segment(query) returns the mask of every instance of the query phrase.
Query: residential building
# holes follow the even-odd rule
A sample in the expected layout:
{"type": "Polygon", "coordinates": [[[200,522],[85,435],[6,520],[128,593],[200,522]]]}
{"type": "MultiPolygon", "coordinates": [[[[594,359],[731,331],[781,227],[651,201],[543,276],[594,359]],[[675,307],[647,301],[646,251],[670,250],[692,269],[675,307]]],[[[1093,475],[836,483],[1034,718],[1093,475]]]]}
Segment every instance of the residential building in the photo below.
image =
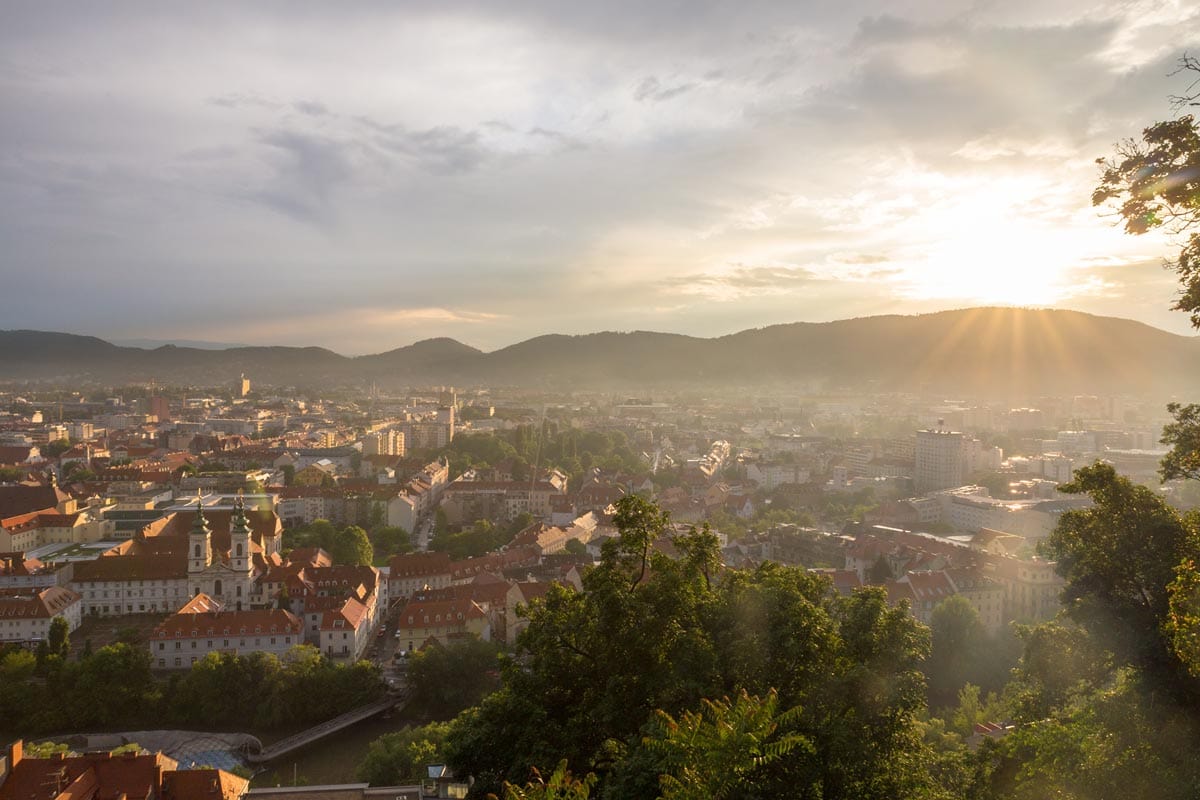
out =
{"type": "Polygon", "coordinates": [[[66,620],[71,631],[77,629],[81,620],[81,597],[75,592],[57,585],[38,589],[0,589],[0,643],[16,643],[31,644],[47,639],[52,621],[56,616],[66,620]]]}
{"type": "Polygon", "coordinates": [[[401,647],[409,650],[420,649],[434,642],[444,645],[469,637],[491,641],[491,628],[486,612],[475,601],[454,599],[424,602],[419,600],[410,601],[401,611],[397,628],[397,634],[401,647]]]}
{"type": "Polygon", "coordinates": [[[303,624],[291,611],[276,609],[226,610],[222,604],[202,592],[193,597],[178,610],[157,626],[149,638],[149,648],[153,666],[160,669],[187,669],[212,652],[245,655],[254,652],[263,652],[282,657],[291,648],[303,642],[303,624]]]}
{"type": "Polygon", "coordinates": [[[393,556],[389,562],[389,574],[388,581],[390,597],[408,599],[424,588],[439,589],[450,586],[452,566],[449,554],[441,552],[417,552],[393,556]]]}
{"type": "Polygon", "coordinates": [[[177,762],[161,754],[93,752],[80,755],[57,754],[42,759],[24,756],[23,741],[19,740],[8,746],[6,758],[0,758],[0,800],[105,800],[123,798],[142,800],[240,800],[247,795],[249,781],[232,773],[212,768],[181,770],[177,762]]]}

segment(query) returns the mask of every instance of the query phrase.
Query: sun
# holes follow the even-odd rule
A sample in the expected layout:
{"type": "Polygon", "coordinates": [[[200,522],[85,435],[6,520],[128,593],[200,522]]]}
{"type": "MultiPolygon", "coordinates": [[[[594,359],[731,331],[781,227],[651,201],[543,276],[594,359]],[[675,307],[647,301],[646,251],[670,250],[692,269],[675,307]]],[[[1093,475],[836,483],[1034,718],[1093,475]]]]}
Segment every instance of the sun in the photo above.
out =
{"type": "Polygon", "coordinates": [[[1082,267],[1102,246],[1096,225],[1064,210],[1046,220],[1036,202],[1030,202],[1029,187],[990,186],[961,196],[921,216],[908,232],[915,240],[906,249],[906,255],[896,266],[898,291],[908,299],[958,301],[982,305],[1051,306],[1081,294],[1092,293],[1102,288],[1103,281],[1082,267]]]}

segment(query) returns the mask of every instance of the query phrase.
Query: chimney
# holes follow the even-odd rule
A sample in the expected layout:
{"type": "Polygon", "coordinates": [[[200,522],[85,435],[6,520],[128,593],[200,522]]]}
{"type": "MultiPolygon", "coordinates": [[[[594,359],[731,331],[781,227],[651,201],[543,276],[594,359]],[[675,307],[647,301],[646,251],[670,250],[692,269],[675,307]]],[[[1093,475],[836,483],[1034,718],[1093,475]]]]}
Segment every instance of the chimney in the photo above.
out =
{"type": "Polygon", "coordinates": [[[10,770],[14,769],[23,758],[23,740],[19,739],[10,745],[8,755],[8,765],[10,770]]]}

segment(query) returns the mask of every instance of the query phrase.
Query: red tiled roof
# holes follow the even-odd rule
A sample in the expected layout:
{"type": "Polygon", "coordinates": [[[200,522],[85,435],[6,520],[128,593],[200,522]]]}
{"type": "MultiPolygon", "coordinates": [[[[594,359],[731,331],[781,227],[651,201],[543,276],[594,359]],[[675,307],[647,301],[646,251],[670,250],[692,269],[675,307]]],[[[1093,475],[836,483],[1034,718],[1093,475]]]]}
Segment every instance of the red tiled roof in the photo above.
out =
{"type": "Polygon", "coordinates": [[[81,599],[81,595],[62,587],[54,586],[34,591],[23,589],[8,589],[0,590],[0,618],[35,619],[50,619],[81,599]]]}
{"type": "Polygon", "coordinates": [[[248,788],[249,781],[226,771],[215,769],[193,769],[163,772],[162,781],[162,800],[236,800],[244,795],[248,788]]]}
{"type": "Polygon", "coordinates": [[[398,628],[422,628],[440,624],[444,622],[461,624],[468,620],[487,617],[482,608],[472,600],[462,599],[453,599],[449,600],[423,601],[410,601],[400,613],[398,628]]]}
{"type": "Polygon", "coordinates": [[[150,798],[158,794],[162,774],[179,766],[175,761],[161,754],[145,755],[131,754],[116,756],[106,753],[89,753],[79,757],[22,758],[13,765],[7,778],[0,786],[0,800],[44,800],[61,797],[102,800],[109,798],[150,798]]]}
{"type": "Polygon", "coordinates": [[[111,581],[179,579],[187,577],[187,556],[185,551],[162,554],[140,554],[104,556],[88,562],[80,562],[74,566],[73,582],[91,581],[96,582],[111,581]]]}
{"type": "Polygon", "coordinates": [[[150,636],[151,641],[207,635],[300,634],[303,630],[302,621],[289,611],[276,609],[221,610],[221,605],[202,593],[194,597],[178,612],[172,615],[158,625],[150,636]]]}
{"type": "Polygon", "coordinates": [[[336,607],[324,612],[320,625],[321,631],[348,629],[357,630],[367,617],[367,609],[364,604],[353,598],[346,598],[336,607]]]}
{"type": "Polygon", "coordinates": [[[449,575],[452,570],[452,563],[449,554],[442,552],[419,552],[393,556],[389,561],[389,575],[391,579],[434,575],[449,575]]]}
{"type": "Polygon", "coordinates": [[[0,486],[0,519],[4,519],[40,511],[53,512],[60,502],[69,499],[69,495],[61,490],[51,486],[33,486],[18,484],[0,486]]]}

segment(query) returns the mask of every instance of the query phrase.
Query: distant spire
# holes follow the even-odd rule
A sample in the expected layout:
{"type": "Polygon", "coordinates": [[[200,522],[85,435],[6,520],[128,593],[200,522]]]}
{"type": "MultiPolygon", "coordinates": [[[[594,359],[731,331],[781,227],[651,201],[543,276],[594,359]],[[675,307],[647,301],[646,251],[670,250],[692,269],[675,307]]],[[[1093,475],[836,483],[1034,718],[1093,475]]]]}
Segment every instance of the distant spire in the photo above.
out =
{"type": "Polygon", "coordinates": [[[208,535],[210,531],[203,513],[203,507],[201,497],[201,492],[197,488],[197,513],[192,525],[191,534],[208,535]]]}
{"type": "Polygon", "coordinates": [[[235,511],[231,528],[231,534],[238,535],[250,535],[250,527],[248,519],[245,513],[243,494],[240,489],[234,507],[235,511]]]}

